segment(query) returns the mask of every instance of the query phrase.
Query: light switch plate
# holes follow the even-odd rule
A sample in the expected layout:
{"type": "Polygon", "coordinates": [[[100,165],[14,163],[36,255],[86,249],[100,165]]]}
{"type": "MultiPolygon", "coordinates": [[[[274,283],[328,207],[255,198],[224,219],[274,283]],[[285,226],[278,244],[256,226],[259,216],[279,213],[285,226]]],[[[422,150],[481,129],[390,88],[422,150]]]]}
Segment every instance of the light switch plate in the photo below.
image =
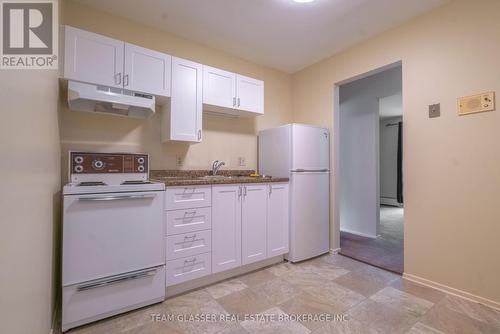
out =
{"type": "Polygon", "coordinates": [[[495,92],[486,92],[484,93],[471,96],[464,97],[458,98],[458,115],[465,115],[469,114],[490,111],[495,111],[495,92]]]}
{"type": "Polygon", "coordinates": [[[440,117],[440,103],[436,104],[429,105],[429,118],[433,118],[440,117]]]}
{"type": "Polygon", "coordinates": [[[238,164],[241,168],[242,167],[246,166],[246,159],[243,157],[238,157],[238,164]]]}

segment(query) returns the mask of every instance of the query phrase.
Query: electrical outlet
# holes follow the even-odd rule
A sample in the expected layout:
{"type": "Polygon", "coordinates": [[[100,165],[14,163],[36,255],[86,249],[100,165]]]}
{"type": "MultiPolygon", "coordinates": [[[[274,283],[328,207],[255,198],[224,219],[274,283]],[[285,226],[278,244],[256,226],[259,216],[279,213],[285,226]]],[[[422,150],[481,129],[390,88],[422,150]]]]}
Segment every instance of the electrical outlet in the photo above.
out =
{"type": "Polygon", "coordinates": [[[433,118],[440,117],[440,105],[439,103],[437,104],[429,105],[429,118],[433,118]]]}
{"type": "Polygon", "coordinates": [[[241,168],[242,167],[246,166],[246,161],[245,157],[238,157],[238,164],[241,168]]]}
{"type": "Polygon", "coordinates": [[[180,167],[181,166],[183,165],[183,160],[181,156],[176,156],[176,166],[180,167]]]}

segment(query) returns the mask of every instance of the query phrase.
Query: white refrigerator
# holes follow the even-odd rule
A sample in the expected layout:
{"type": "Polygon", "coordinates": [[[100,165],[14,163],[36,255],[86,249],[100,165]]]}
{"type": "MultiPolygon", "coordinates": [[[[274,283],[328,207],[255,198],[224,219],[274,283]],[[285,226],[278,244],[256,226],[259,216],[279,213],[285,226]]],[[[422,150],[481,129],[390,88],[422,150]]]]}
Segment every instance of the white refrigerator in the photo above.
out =
{"type": "Polygon", "coordinates": [[[329,252],[329,187],[330,183],[329,154],[329,145],[330,137],[328,129],[302,124],[289,124],[277,128],[260,131],[258,140],[259,146],[259,173],[277,177],[290,177],[290,250],[286,258],[292,262],[301,261],[329,252]]]}

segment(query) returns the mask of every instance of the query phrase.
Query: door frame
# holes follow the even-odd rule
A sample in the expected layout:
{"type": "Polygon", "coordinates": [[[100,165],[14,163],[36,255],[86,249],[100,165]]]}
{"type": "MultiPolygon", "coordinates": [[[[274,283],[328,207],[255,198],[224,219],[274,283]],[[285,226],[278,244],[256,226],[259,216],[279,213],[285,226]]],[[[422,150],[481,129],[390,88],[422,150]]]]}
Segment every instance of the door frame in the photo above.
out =
{"type": "MultiPolygon", "coordinates": [[[[384,65],[346,79],[334,83],[333,90],[333,134],[332,138],[333,142],[331,146],[331,152],[333,171],[333,186],[331,187],[333,190],[333,211],[332,215],[333,221],[333,245],[337,245],[331,250],[334,252],[340,252],[340,207],[339,209],[340,187],[340,128],[341,130],[340,121],[340,86],[350,83],[357,80],[362,79],[399,66],[401,66],[404,71],[402,59],[395,62],[384,65]]],[[[404,79],[402,88],[403,94],[403,121],[404,119],[404,79]]],[[[377,189],[380,193],[379,177],[377,179],[377,189]]],[[[379,209],[380,211],[380,195],[377,199],[379,209]]],[[[403,172],[403,185],[404,181],[406,173],[403,172]]],[[[377,219],[378,225],[380,221],[377,219]]],[[[376,144],[378,145],[378,139],[376,144]]]]}

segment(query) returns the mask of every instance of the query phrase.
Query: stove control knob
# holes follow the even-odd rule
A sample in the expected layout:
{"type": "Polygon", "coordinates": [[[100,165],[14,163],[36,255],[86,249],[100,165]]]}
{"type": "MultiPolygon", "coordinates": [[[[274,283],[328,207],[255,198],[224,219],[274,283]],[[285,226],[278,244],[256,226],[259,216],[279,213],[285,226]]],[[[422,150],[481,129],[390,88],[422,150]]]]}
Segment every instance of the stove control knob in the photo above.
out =
{"type": "Polygon", "coordinates": [[[83,168],[84,170],[83,166],[79,165],[78,165],[74,167],[74,171],[77,173],[79,173],[83,172],[83,168]]]}
{"type": "Polygon", "coordinates": [[[104,168],[104,162],[101,160],[94,160],[92,163],[92,167],[96,170],[100,170],[104,168]]]}
{"type": "Polygon", "coordinates": [[[144,164],[145,160],[143,157],[141,157],[137,159],[137,162],[140,164],[144,164]]]}
{"type": "Polygon", "coordinates": [[[145,168],[144,166],[140,165],[141,166],[137,166],[139,167],[137,168],[139,172],[144,172],[145,168]]]}
{"type": "Polygon", "coordinates": [[[76,156],[74,159],[74,161],[76,164],[80,164],[83,163],[84,159],[82,156],[76,156]]]}

